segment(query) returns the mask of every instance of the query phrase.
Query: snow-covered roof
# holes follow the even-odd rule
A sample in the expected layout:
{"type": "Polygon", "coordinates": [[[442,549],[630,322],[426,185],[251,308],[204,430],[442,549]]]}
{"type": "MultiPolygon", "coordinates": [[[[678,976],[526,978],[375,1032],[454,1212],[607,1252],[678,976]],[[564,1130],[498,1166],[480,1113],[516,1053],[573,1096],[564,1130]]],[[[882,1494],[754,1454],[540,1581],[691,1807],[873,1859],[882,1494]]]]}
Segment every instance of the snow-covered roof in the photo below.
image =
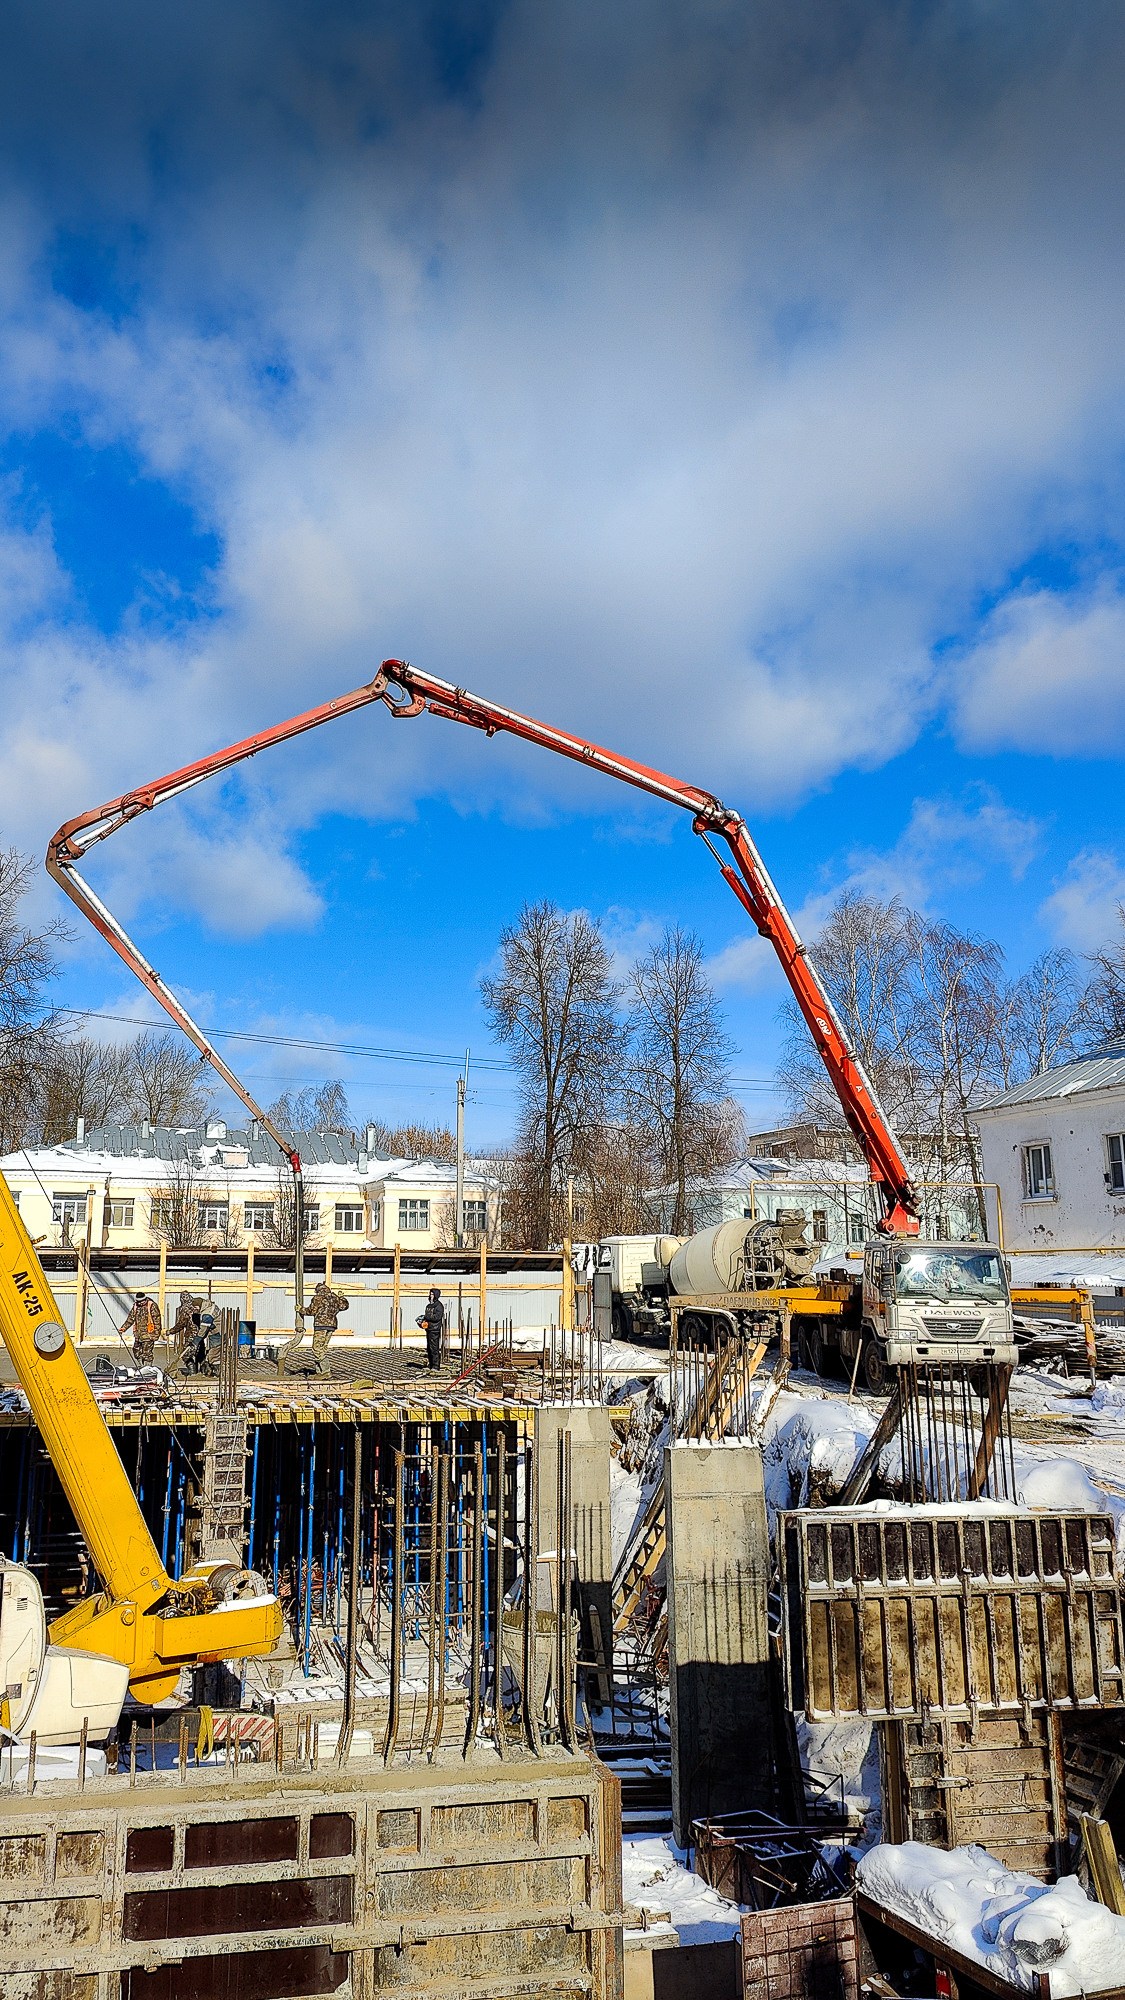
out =
{"type": "Polygon", "coordinates": [[[978,1114],[1028,1104],[1044,1103],[1094,1091],[1125,1089],[1125,1046],[1109,1045],[1078,1060],[1038,1073],[1010,1090],[988,1099],[973,1109],[978,1114]]]}

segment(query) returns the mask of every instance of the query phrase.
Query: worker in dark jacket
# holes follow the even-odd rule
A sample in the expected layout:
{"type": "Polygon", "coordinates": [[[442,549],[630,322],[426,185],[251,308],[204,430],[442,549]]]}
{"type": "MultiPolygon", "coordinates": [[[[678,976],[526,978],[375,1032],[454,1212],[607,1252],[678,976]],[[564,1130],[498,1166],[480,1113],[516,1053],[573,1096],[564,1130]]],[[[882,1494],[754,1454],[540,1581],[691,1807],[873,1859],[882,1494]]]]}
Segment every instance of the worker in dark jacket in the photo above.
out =
{"type": "Polygon", "coordinates": [[[446,1315],[439,1288],[431,1288],[427,1304],[419,1323],[425,1329],[428,1367],[430,1371],[436,1371],[441,1367],[443,1338],[446,1315]]]}

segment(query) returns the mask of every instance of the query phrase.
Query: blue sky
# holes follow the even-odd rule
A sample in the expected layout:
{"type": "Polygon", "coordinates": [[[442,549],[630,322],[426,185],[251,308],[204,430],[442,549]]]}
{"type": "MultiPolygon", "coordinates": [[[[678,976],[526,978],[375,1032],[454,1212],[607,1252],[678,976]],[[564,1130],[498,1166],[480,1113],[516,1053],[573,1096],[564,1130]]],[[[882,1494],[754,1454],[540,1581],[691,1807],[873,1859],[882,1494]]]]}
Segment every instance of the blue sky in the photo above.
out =
{"type": "MultiPolygon", "coordinates": [[[[1048,943],[1095,949],[1125,892],[1118,794],[1125,733],[1125,360],[1121,104],[1125,22],[1109,4],[694,5],[200,5],[184,12],[39,3],[12,8],[0,108],[0,837],[38,854],[58,822],[146,777],[364,680],[391,653],[672,770],[740,807],[808,935],[845,883],[893,893],[1001,940],[1016,970],[1048,943]]],[[[671,920],[699,929],[739,1048],[735,1071],[751,1123],[771,1122],[780,983],[686,819],[527,751],[426,719],[399,728],[378,712],[332,727],[131,829],[91,861],[90,876],[207,1023],[256,1033],[493,1059],[476,989],[522,899],[545,894],[601,917],[622,963],[671,920]]],[[[223,1045],[258,1093],[340,1072],[359,1114],[448,1116],[453,1069],[254,1045],[223,1045]]],[[[59,998],[112,1015],[152,1013],[97,939],[73,938],[59,998]]],[[[513,1100],[502,1070],[473,1074],[470,1138],[504,1138],[513,1100]]]]}

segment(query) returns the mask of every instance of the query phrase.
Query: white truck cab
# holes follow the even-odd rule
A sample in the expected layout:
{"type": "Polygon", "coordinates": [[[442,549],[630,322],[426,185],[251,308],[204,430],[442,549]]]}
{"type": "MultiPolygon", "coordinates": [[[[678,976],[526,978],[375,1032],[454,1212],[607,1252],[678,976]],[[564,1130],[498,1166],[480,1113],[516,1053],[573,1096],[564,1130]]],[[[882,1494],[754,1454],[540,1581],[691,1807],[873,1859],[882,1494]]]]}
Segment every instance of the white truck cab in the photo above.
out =
{"type": "Polygon", "coordinates": [[[953,1362],[970,1366],[1016,1362],[1016,1352],[1007,1263],[997,1246],[978,1242],[927,1242],[915,1237],[869,1241],[864,1256],[862,1315],[865,1331],[877,1342],[882,1359],[892,1367],[915,1363],[953,1362]]]}

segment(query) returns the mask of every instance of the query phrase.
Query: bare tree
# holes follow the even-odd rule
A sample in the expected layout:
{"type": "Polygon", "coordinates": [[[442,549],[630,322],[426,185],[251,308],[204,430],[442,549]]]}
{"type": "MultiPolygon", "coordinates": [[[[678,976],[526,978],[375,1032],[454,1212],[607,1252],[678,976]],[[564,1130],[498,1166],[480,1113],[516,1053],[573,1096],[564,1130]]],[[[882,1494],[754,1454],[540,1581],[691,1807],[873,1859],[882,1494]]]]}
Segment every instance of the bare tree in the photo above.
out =
{"type": "MultiPolygon", "coordinates": [[[[278,1160],[276,1190],[273,1203],[273,1223],[264,1234],[264,1241],[271,1247],[289,1250],[295,1250],[297,1235],[297,1199],[294,1175],[286,1161],[278,1160]]],[[[310,1208],[315,1208],[319,1217],[319,1204],[306,1195],[304,1211],[304,1235],[306,1243],[315,1238],[319,1231],[310,1228],[310,1208]]]]}
{"type": "MultiPolygon", "coordinates": [[[[810,953],[856,1052],[895,1125],[904,1130],[916,1129],[921,1114],[908,1046],[913,1005],[912,913],[897,899],[886,902],[848,890],[839,899],[810,953]]],[[[786,1034],[777,1078],[796,1119],[832,1130],[847,1131],[842,1108],[795,1003],[789,1000],[781,1011],[786,1034]]]]}
{"type": "Polygon", "coordinates": [[[283,1132],[291,1135],[304,1131],[343,1133],[355,1129],[344,1085],[337,1079],[314,1085],[309,1085],[296,1092],[285,1092],[268,1107],[268,1114],[283,1132]]]}
{"type": "Polygon", "coordinates": [[[577,1158],[573,1179],[575,1239],[593,1241],[610,1234],[640,1234],[652,1228],[653,1217],[646,1195],[663,1173],[663,1163],[655,1149],[652,1123],[626,1120],[598,1123],[586,1134],[577,1158]]]}
{"type": "Polygon", "coordinates": [[[84,1033],[67,1038],[55,1037],[45,1059],[41,1098],[40,1133],[45,1144],[54,1144],[74,1136],[79,1117],[91,1128],[102,1126],[115,1117],[127,1117],[132,1094],[133,1043],[104,1043],[84,1033]]]}
{"type": "Polygon", "coordinates": [[[146,1031],[137,1037],[130,1050],[126,1107],[133,1122],[174,1128],[195,1125],[205,1114],[211,1102],[210,1092],[204,1086],[201,1073],[201,1059],[187,1042],[171,1032],[146,1031]]]}
{"type": "Polygon", "coordinates": [[[1090,988],[1082,987],[1075,958],[1068,950],[1045,950],[1010,987],[1002,1034],[1001,1052],[1004,1087],[1009,1087],[1076,1055],[1089,1028],[1094,1006],[1090,988]]]}
{"type": "Polygon", "coordinates": [[[372,1145],[375,1153],[384,1158],[405,1158],[414,1160],[453,1161],[456,1153],[455,1136],[448,1128],[415,1123],[392,1127],[378,1121],[370,1121],[372,1125],[372,1145]]]}
{"type": "Polygon", "coordinates": [[[204,1234],[200,1218],[200,1202],[204,1194],[194,1154],[186,1150],[168,1162],[165,1182],[152,1190],[151,1223],[153,1234],[175,1248],[195,1247],[202,1243],[204,1234]]]}
{"type": "MultiPolygon", "coordinates": [[[[1002,1080],[1002,1039],[1008,1004],[1002,974],[1003,954],[995,942],[957,931],[953,926],[915,916],[910,926],[914,952],[914,1001],[908,1045],[911,1062],[928,1115],[924,1130],[915,1136],[930,1144],[931,1154],[926,1177],[939,1185],[938,1232],[945,1235],[945,1189],[967,1164],[974,1185],[981,1185],[979,1144],[970,1108],[1002,1080]]],[[[982,1232],[988,1231],[982,1191],[977,1197],[982,1232]]]]}
{"type": "Polygon", "coordinates": [[[666,929],[658,943],[634,964],[627,984],[629,1047],[627,1095],[633,1121],[651,1134],[651,1147],[662,1182],[676,1188],[669,1228],[680,1234],[686,1226],[688,1180],[711,1175],[730,1165],[738,1153],[738,1118],[732,1119],[729,1097],[730,1060],[735,1048],[724,1030],[720,1008],[703,966],[703,948],[699,938],[676,927],[666,929]]]}
{"type": "Polygon", "coordinates": [[[1086,998],[1086,1028],[1090,1041],[1094,1046],[1125,1042],[1125,904],[1117,908],[1118,935],[1100,951],[1090,955],[1092,975],[1086,998]]]}
{"type": "Polygon", "coordinates": [[[614,1010],[620,992],[610,976],[609,955],[597,924],[582,912],[566,913],[547,901],[524,907],[517,923],[501,933],[502,970],[498,978],[482,980],[481,993],[496,1038],[511,1048],[521,1084],[521,1135],[517,1155],[535,1163],[527,1208],[527,1242],[546,1248],[558,1236],[560,1180],[575,1159],[582,1137],[604,1119],[615,1098],[622,1058],[622,1032],[614,1010]]]}
{"type": "Polygon", "coordinates": [[[7,1151],[37,1136],[45,1074],[60,1037],[56,1020],[47,1002],[46,990],[59,971],[54,949],[67,934],[65,925],[58,920],[37,930],[21,922],[20,909],[34,870],[34,863],[14,848],[0,850],[0,1150],[7,1151]]]}

